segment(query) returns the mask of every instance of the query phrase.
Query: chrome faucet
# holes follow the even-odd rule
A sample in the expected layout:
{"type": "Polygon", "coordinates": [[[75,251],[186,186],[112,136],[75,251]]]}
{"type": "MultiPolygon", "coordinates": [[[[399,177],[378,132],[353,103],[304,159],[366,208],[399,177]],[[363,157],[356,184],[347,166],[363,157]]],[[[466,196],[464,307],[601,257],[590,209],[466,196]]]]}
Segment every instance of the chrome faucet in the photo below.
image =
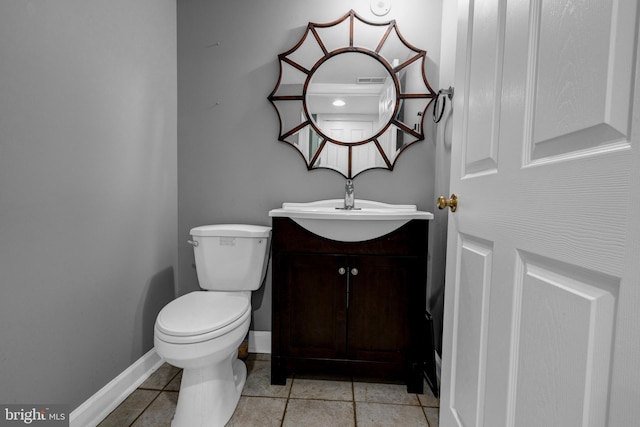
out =
{"type": "Polygon", "coordinates": [[[347,179],[346,182],[345,188],[344,205],[344,209],[347,210],[351,210],[355,208],[354,203],[355,203],[354,186],[353,182],[351,179],[347,179]]]}

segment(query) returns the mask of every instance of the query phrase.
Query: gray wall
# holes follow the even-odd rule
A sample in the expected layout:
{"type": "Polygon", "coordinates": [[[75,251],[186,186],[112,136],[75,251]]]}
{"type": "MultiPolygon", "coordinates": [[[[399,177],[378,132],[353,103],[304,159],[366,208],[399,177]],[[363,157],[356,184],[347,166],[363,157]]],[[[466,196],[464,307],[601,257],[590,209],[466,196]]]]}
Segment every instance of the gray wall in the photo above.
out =
{"type": "Polygon", "coordinates": [[[177,191],[176,0],[120,0],[98,1],[72,0],[3,0],[0,4],[0,403],[63,403],[74,409],[143,355],[153,344],[153,323],[160,307],[173,298],[176,258],[177,191]]]}
{"type": "MultiPolygon", "coordinates": [[[[375,17],[370,10],[370,0],[274,0],[270,1],[238,0],[221,7],[217,1],[179,0],[178,5],[178,134],[179,146],[178,167],[179,199],[178,210],[179,294],[198,289],[192,250],[186,243],[190,228],[198,225],[229,222],[270,224],[269,210],[280,206],[282,202],[307,201],[343,197],[344,178],[337,173],[323,170],[308,172],[300,156],[293,148],[277,140],[278,124],[276,112],[266,99],[277,81],[279,67],[276,54],[289,50],[300,39],[309,21],[322,23],[335,20],[352,8],[365,19],[381,21],[395,19],[403,36],[411,43],[428,51],[427,72],[433,87],[437,89],[441,41],[442,0],[408,0],[393,2],[390,14],[382,18],[375,17]]],[[[356,197],[392,203],[411,203],[423,210],[434,211],[435,128],[425,119],[427,140],[414,145],[400,157],[393,172],[378,170],[365,172],[355,179],[356,197]]],[[[252,330],[271,330],[271,284],[269,280],[253,297],[254,319],[252,330]]],[[[444,250],[444,242],[432,242],[432,251],[444,250]]],[[[442,281],[443,277],[432,276],[432,281],[442,281]]]]}
{"type": "MultiPolygon", "coordinates": [[[[448,218],[449,211],[434,209],[434,219],[432,223],[430,238],[432,238],[431,267],[430,272],[434,280],[431,280],[428,289],[428,306],[434,320],[434,327],[436,346],[436,350],[441,354],[444,300],[444,281],[446,261],[446,249],[448,218]]],[[[452,103],[447,100],[442,118],[437,127],[435,142],[435,195],[450,195],[449,183],[450,179],[452,129],[452,103]]],[[[440,72],[440,87],[447,88],[454,85],[455,61],[457,30],[457,2],[444,0],[442,12],[442,30],[440,72]]]]}

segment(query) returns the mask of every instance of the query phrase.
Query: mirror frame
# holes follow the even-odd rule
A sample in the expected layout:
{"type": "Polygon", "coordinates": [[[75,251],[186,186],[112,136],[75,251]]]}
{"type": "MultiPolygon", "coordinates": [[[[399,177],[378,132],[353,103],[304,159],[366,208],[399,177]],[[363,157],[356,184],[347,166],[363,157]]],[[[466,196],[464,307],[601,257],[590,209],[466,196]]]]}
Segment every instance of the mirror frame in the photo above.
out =
{"type": "Polygon", "coordinates": [[[280,69],[278,80],[268,99],[277,111],[280,127],[278,140],[289,144],[301,154],[309,170],[326,169],[336,171],[349,180],[368,169],[383,169],[392,170],[399,156],[410,146],[425,139],[423,128],[425,113],[437,95],[428,82],[425,72],[426,51],[417,48],[406,41],[399,31],[395,20],[377,23],[363,19],[353,9],[337,20],[327,23],[308,23],[305,33],[294,47],[287,51],[278,55],[280,69]],[[394,112],[383,127],[373,135],[361,141],[353,142],[345,142],[334,139],[324,134],[309,114],[306,101],[308,87],[316,70],[329,59],[348,52],[362,53],[374,58],[384,67],[392,78],[396,93],[394,112]],[[353,147],[373,143],[387,167],[374,166],[366,167],[353,175],[353,147]],[[365,25],[377,27],[387,27],[375,50],[354,46],[354,28],[356,19],[365,25]],[[338,25],[349,19],[349,45],[329,51],[316,28],[330,28],[338,25]],[[316,164],[321,153],[329,143],[348,148],[348,162],[345,173],[337,169],[316,164]],[[306,75],[301,95],[278,95],[283,76],[283,62],[306,75]],[[408,99],[429,99],[420,115],[418,129],[412,129],[397,118],[402,102],[408,99]],[[391,129],[391,125],[415,138],[398,149],[391,161],[377,139],[391,129]],[[305,43],[309,33],[313,36],[323,54],[311,68],[307,68],[289,57],[305,43]],[[286,139],[308,126],[317,134],[321,141],[316,151],[307,159],[301,150],[286,139]],[[415,62],[420,61],[420,71],[424,92],[405,93],[396,74],[415,62]],[[395,66],[380,53],[393,30],[398,39],[412,54],[409,58],[395,66]],[[284,127],[283,115],[278,106],[279,101],[289,101],[302,102],[302,112],[304,116],[299,124],[288,129],[284,127]]]}

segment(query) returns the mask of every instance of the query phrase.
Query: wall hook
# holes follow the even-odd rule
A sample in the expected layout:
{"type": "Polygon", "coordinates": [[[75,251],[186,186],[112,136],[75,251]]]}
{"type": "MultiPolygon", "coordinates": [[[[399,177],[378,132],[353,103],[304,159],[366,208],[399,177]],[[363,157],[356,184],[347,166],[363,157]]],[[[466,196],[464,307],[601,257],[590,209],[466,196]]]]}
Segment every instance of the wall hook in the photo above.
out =
{"type": "Polygon", "coordinates": [[[454,88],[451,86],[450,85],[448,89],[441,89],[439,90],[439,94],[442,94],[447,95],[447,96],[451,101],[454,95],[454,88]]]}

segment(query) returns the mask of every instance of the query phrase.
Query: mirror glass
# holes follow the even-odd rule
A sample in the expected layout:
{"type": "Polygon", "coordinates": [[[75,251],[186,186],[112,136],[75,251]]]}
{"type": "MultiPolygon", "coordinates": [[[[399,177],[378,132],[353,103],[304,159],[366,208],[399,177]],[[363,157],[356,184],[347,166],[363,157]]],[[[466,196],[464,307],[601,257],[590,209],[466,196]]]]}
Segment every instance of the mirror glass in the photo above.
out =
{"type": "Polygon", "coordinates": [[[399,155],[411,144],[424,139],[423,122],[427,108],[436,95],[427,81],[424,68],[426,52],[411,45],[402,37],[395,22],[374,23],[364,20],[352,10],[338,20],[323,24],[309,23],[305,34],[293,48],[279,55],[280,73],[278,81],[269,99],[276,109],[280,120],[279,140],[290,144],[301,154],[309,170],[320,168],[331,169],[351,179],[367,169],[378,168],[392,170],[399,155]]]}
{"type": "Polygon", "coordinates": [[[371,56],[357,52],[348,52],[328,58],[319,66],[311,78],[306,92],[305,103],[307,114],[320,134],[335,141],[350,143],[365,142],[373,137],[386,127],[393,115],[397,98],[392,76],[381,62],[371,56]]]}

